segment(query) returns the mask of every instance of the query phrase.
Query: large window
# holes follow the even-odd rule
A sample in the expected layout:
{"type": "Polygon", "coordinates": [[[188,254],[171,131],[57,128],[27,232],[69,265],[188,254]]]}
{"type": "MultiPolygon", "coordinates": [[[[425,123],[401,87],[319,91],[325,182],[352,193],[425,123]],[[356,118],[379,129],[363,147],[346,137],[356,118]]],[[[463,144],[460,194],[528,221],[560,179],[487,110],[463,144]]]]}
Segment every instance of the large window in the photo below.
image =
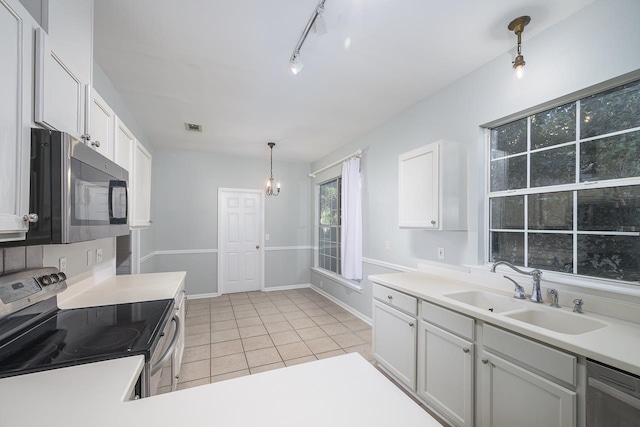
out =
{"type": "Polygon", "coordinates": [[[520,265],[554,271],[639,283],[640,279],[640,81],[603,92],[490,129],[489,154],[489,261],[505,260],[520,265]]]}
{"type": "Polygon", "coordinates": [[[319,200],[319,238],[318,267],[335,273],[340,274],[340,239],[341,217],[341,178],[340,177],[320,185],[319,200]]]}

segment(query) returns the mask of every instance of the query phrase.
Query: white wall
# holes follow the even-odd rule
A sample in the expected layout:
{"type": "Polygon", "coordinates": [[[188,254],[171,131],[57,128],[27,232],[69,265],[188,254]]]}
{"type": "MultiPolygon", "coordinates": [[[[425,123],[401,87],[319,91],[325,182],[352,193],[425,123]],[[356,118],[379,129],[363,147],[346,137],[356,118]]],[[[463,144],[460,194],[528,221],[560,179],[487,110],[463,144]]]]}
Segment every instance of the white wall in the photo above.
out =
{"type": "MultiPolygon", "coordinates": [[[[147,262],[155,262],[155,271],[187,270],[186,287],[188,295],[217,293],[217,253],[210,250],[217,250],[217,192],[219,187],[253,189],[263,189],[269,174],[269,152],[265,142],[264,158],[252,158],[157,148],[153,160],[153,228],[157,255],[142,264],[145,272],[147,262]],[[175,253],[184,250],[197,253],[175,253]]],[[[265,286],[270,287],[303,284],[309,283],[310,252],[309,209],[310,205],[308,172],[309,164],[276,161],[278,147],[274,152],[274,178],[282,184],[282,191],[279,196],[265,199],[265,233],[270,234],[270,240],[265,243],[265,247],[279,250],[265,250],[265,286]]]]}
{"type": "MultiPolygon", "coordinates": [[[[360,148],[365,150],[363,161],[363,213],[364,257],[414,268],[419,260],[437,261],[437,246],[446,247],[446,262],[452,264],[483,264],[485,257],[484,226],[484,138],[480,126],[567,95],[612,78],[640,69],[640,26],[636,23],[640,13],[640,3],[636,0],[600,0],[523,44],[522,50],[527,62],[524,79],[516,80],[511,64],[513,52],[506,53],[439,92],[427,98],[368,133],[312,164],[313,171],[360,148]],[[468,145],[468,205],[469,229],[465,232],[442,232],[399,229],[397,225],[397,160],[399,154],[440,139],[458,141],[468,145]],[[391,251],[384,250],[384,241],[391,241],[391,251]]],[[[341,299],[367,316],[371,314],[370,281],[363,280],[364,293],[353,295],[344,286],[324,280],[323,289],[341,299]]],[[[316,178],[316,184],[340,173],[337,167],[316,178]]],[[[364,274],[379,273],[379,266],[365,262],[364,274]]],[[[319,285],[319,276],[312,274],[312,284],[319,285]]]]}

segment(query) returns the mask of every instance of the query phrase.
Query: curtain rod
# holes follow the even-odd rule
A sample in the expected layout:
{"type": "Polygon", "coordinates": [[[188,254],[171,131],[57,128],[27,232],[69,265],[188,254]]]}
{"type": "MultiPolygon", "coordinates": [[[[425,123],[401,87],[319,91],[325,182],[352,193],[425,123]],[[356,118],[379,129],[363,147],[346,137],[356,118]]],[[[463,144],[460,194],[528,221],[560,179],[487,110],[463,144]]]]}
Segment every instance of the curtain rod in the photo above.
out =
{"type": "Polygon", "coordinates": [[[308,174],[309,179],[310,178],[315,178],[317,174],[330,168],[341,163],[346,160],[348,160],[355,157],[361,157],[362,155],[362,151],[363,150],[359,149],[353,153],[324,167],[313,172],[308,174]]]}

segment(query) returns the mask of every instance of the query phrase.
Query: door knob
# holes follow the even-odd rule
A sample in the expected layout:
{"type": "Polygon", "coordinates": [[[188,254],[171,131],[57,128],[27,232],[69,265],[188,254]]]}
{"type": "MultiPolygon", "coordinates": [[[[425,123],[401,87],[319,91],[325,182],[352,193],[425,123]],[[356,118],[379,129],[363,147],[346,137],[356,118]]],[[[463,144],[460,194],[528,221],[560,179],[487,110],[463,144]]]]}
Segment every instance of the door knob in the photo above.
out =
{"type": "Polygon", "coordinates": [[[256,249],[259,249],[261,247],[258,245],[256,245],[256,249]]]}

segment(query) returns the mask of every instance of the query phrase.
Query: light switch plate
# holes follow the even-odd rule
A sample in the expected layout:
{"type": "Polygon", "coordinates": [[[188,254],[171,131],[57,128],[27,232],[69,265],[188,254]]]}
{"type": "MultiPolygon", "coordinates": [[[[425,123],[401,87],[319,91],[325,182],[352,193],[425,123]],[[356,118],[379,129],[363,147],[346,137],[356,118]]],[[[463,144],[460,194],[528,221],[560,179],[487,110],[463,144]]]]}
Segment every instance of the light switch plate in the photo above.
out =
{"type": "Polygon", "coordinates": [[[96,250],[96,263],[98,263],[102,262],[103,258],[103,251],[101,248],[96,250]]]}
{"type": "Polygon", "coordinates": [[[267,233],[265,235],[265,241],[271,240],[270,239],[270,235],[271,234],[267,233]]]}

